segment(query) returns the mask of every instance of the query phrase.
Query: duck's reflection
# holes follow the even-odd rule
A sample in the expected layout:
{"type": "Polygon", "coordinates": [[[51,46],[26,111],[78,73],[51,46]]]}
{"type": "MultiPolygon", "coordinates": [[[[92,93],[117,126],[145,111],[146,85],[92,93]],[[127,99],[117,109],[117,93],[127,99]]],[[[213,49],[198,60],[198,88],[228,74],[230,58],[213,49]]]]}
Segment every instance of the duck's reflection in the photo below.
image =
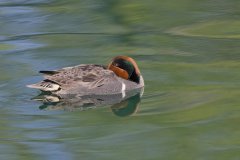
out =
{"type": "Polygon", "coordinates": [[[110,106],[111,109],[114,114],[121,117],[128,116],[132,115],[137,112],[138,108],[143,92],[143,87],[142,89],[133,91],[126,93],[123,98],[123,94],[107,95],[96,95],[86,96],[70,95],[66,95],[62,97],[55,96],[47,93],[43,92],[39,95],[31,99],[34,99],[32,100],[42,101],[43,104],[39,107],[39,109],[44,110],[58,110],[79,111],[83,111],[103,106],[110,106]]]}

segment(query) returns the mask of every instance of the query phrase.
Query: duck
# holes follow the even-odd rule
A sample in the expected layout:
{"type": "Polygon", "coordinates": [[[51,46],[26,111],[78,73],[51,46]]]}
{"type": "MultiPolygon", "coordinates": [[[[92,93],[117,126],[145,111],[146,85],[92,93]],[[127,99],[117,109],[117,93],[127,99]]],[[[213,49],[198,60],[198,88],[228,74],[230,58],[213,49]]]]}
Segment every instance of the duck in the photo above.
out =
{"type": "Polygon", "coordinates": [[[126,93],[133,90],[138,90],[144,88],[144,80],[139,68],[135,60],[128,56],[121,55],[113,58],[107,66],[103,65],[93,64],[81,64],[76,66],[68,67],[56,70],[43,70],[38,72],[43,74],[44,80],[34,84],[27,85],[27,87],[41,90],[43,92],[47,92],[60,97],[68,95],[77,95],[81,96],[90,95],[107,95],[120,94],[125,98],[126,93]]]}

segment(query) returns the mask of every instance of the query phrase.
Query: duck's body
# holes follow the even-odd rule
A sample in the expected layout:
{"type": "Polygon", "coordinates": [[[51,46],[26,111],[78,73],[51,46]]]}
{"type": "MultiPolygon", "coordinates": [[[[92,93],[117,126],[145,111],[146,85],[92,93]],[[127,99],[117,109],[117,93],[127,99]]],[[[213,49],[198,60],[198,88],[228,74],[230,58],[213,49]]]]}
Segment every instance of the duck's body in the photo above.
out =
{"type": "MultiPolygon", "coordinates": [[[[132,60],[134,61],[133,67],[131,75],[128,74],[130,73],[128,65],[126,69],[125,63],[125,59],[130,57],[122,56],[114,58],[112,62],[106,67],[100,65],[90,64],[83,64],[76,66],[64,68],[59,70],[51,71],[39,71],[44,74],[44,80],[36,84],[28,85],[28,87],[33,88],[39,89],[43,91],[47,91],[60,96],[72,94],[85,95],[103,95],[123,93],[123,97],[126,92],[136,89],[142,88],[144,85],[143,77],[141,76],[138,68],[136,65],[135,61],[130,58],[131,61],[126,61],[127,63],[132,64],[132,60]],[[118,63],[116,64],[116,60],[119,61],[119,59],[123,60],[124,62],[123,66],[120,67],[118,63]]],[[[120,61],[120,65],[123,63],[120,61]]]]}

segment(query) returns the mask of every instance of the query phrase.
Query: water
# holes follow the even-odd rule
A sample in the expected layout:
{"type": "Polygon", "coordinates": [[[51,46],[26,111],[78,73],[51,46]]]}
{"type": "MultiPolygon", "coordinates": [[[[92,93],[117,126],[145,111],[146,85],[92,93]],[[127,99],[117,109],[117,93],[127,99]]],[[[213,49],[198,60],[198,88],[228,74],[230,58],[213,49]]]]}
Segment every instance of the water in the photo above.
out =
{"type": "Polygon", "coordinates": [[[1,0],[0,5],[0,154],[0,160],[41,159],[53,160],[58,159],[154,159],[184,159],[235,160],[240,159],[240,120],[240,102],[239,98],[240,78],[240,32],[239,1],[235,0],[204,1],[190,0],[179,1],[175,0],[169,1],[165,0],[161,1],[154,0],[148,1],[105,0],[101,1],[93,0],[83,1],[71,0],[67,1],[59,0],[40,0],[36,1],[16,0],[11,1],[1,0]],[[125,54],[135,58],[145,79],[146,86],[144,94],[134,113],[129,116],[121,117],[117,116],[109,106],[96,107],[83,111],[81,109],[72,111],[63,108],[41,109],[42,103],[30,100],[40,92],[25,87],[25,85],[42,80],[37,70],[48,70],[85,63],[107,64],[113,56],[125,54]]]}

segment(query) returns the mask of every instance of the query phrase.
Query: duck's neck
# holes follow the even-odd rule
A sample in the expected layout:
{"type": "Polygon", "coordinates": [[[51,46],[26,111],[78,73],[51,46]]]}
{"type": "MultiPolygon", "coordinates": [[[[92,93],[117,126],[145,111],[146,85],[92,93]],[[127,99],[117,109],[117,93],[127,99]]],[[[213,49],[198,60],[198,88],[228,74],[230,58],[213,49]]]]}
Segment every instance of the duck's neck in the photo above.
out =
{"type": "Polygon", "coordinates": [[[137,75],[136,71],[135,73],[135,69],[130,76],[129,79],[129,80],[134,82],[138,84],[140,83],[140,75],[137,75]]]}

